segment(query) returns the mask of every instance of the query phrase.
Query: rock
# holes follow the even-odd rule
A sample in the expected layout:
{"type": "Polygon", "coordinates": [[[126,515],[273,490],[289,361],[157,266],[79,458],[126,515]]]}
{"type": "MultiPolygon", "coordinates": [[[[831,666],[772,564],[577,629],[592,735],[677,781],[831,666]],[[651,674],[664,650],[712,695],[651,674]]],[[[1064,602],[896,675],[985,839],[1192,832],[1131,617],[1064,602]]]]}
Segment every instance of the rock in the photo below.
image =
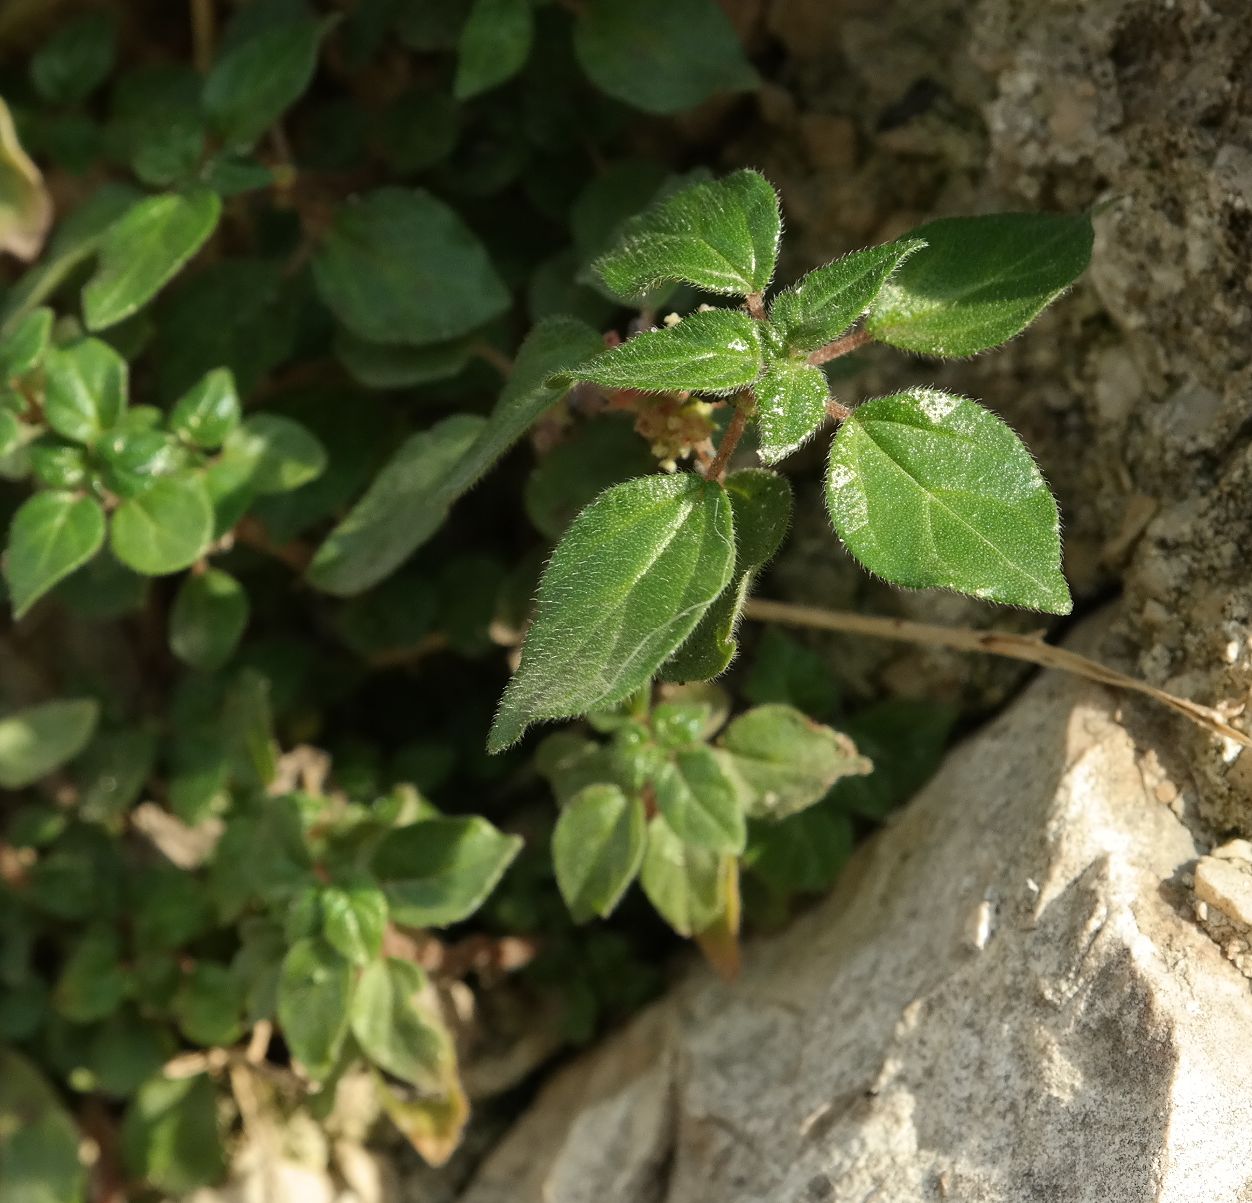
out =
{"type": "MultiPolygon", "coordinates": [[[[948,1198],[979,1203],[1229,1203],[1252,1198],[1252,1075],[1252,989],[1193,918],[1187,888],[1198,851],[1190,829],[1158,795],[1186,796],[1163,788],[1177,729],[1146,729],[1138,709],[1124,723],[1113,712],[1120,699],[1086,684],[1050,675],[1035,682],[1009,710],[958,748],[907,810],[858,853],[836,892],[782,934],[750,942],[742,981],[727,987],[700,970],[608,1044],[561,1072],[486,1163],[460,1203],[907,1203],[948,1198]]],[[[1199,863],[1196,892],[1207,891],[1217,865],[1241,874],[1236,850],[1199,863]]]]}

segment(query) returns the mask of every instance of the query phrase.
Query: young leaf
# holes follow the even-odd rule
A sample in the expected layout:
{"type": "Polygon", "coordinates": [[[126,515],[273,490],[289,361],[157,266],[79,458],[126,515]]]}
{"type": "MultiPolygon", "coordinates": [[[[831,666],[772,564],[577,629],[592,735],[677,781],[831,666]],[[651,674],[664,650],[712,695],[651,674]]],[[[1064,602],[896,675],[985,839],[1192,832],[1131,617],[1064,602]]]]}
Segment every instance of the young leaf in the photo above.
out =
{"type": "Polygon", "coordinates": [[[233,576],[215,567],[201,573],[187,576],[180,587],[171,611],[169,634],[170,648],[180,660],[196,668],[210,671],[222,667],[231,657],[247,624],[249,604],[247,593],[233,576]]]}
{"type": "Polygon", "coordinates": [[[212,450],[218,448],[239,424],[241,409],[233,375],[228,368],[217,368],[207,373],[175,403],[169,417],[169,429],[189,444],[203,449],[212,450]]]}
{"type": "Polygon", "coordinates": [[[746,295],[763,291],[772,279],[781,239],[781,219],[777,194],[767,180],[756,171],[741,170],[718,181],[698,183],[671,196],[627,224],[621,243],[595,261],[593,268],[612,292],[626,299],[637,300],[657,285],[672,281],[687,283],[709,292],[730,295],[746,295]]]}
{"type": "Polygon", "coordinates": [[[815,433],[826,417],[826,407],[830,394],[825,376],[819,368],[796,359],[780,359],[769,365],[754,390],[757,401],[756,419],[759,436],[759,452],[761,459],[770,464],[776,463],[793,452],[815,433]]]}
{"type": "Polygon", "coordinates": [[[428,819],[391,830],[379,843],[370,866],[383,886],[394,921],[413,927],[444,926],[467,918],[483,903],[521,848],[521,838],[504,834],[481,817],[428,819]]]}
{"type": "Polygon", "coordinates": [[[333,947],[356,965],[365,964],[378,956],[388,916],[387,898],[378,887],[367,882],[357,882],[340,886],[330,886],[321,891],[322,932],[333,947]]]}
{"type": "Polygon", "coordinates": [[[203,554],[213,534],[213,512],[208,493],[201,478],[189,473],[157,478],[147,490],[122,502],[113,513],[110,528],[110,543],[114,554],[123,564],[144,575],[157,576],[173,573],[189,566],[203,554]]]}
{"type": "Polygon", "coordinates": [[[831,518],[846,547],[864,566],[895,584],[916,588],[945,587],[993,601],[1063,614],[1073,607],[1060,565],[1061,548],[1057,507],[1029,452],[999,418],[970,400],[934,390],[916,389],[867,402],[855,410],[837,433],[831,449],[826,495],[831,518]]]}
{"type": "Polygon", "coordinates": [[[739,854],[743,851],[746,839],[746,826],[740,788],[715,753],[704,744],[674,752],[653,782],[657,805],[668,826],[683,843],[715,852],[739,854]]]}
{"type": "Polygon", "coordinates": [[[172,438],[163,431],[155,429],[131,429],[120,425],[97,442],[95,449],[100,475],[108,489],[124,498],[133,497],[149,488],[155,479],[176,472],[183,464],[183,457],[172,438]]]}
{"type": "Polygon", "coordinates": [[[751,709],[730,722],[719,743],[730,756],[730,768],[749,790],[748,813],[753,817],[784,818],[818,802],[836,781],[846,776],[867,773],[872,767],[847,737],[785,705],[771,704],[751,709]]]}
{"type": "Polygon", "coordinates": [[[587,358],[602,343],[593,328],[569,318],[553,318],[537,324],[519,350],[511,376],[488,421],[473,415],[456,415],[412,437],[402,445],[347,517],[334,529],[313,560],[308,577],[316,587],[342,596],[359,593],[390,574],[441,527],[452,504],[481,478],[546,409],[559,400],[565,388],[547,378],[587,358]]]}
{"type": "Polygon", "coordinates": [[[457,100],[465,100],[497,86],[514,76],[524,65],[529,56],[534,33],[534,17],[531,0],[475,0],[460,36],[457,67],[453,91],[457,100]]]}
{"type": "Polygon", "coordinates": [[[321,298],[346,328],[359,338],[378,343],[425,346],[463,336],[501,314],[509,305],[509,296],[484,247],[451,208],[425,191],[388,187],[344,205],[313,259],[313,273],[321,298]]]}
{"type": "Polygon", "coordinates": [[[54,431],[73,441],[88,444],[119,421],[126,406],[128,383],[127,364],[110,345],[89,337],[66,348],[52,347],[45,357],[46,391],[44,405],[45,420],[54,431]]]}
{"type": "Polygon", "coordinates": [[[656,909],[679,935],[691,937],[713,925],[724,910],[726,877],[722,869],[724,857],[711,851],[684,843],[659,814],[651,820],[648,827],[647,847],[640,874],[643,890],[656,909]]]}
{"type": "Polygon", "coordinates": [[[98,721],[101,706],[93,699],[61,699],[27,708],[0,718],[0,788],[15,790],[27,787],[74,758],[87,746],[98,721]]]}
{"type": "Polygon", "coordinates": [[[127,1110],[121,1133],[122,1153],[130,1173],[156,1190],[179,1197],[218,1181],[227,1170],[218,1122],[218,1093],[213,1081],[205,1073],[194,1077],[169,1079],[159,1075],[145,1083],[127,1110]]]}
{"type": "Polygon", "coordinates": [[[306,18],[277,22],[226,50],[213,67],[204,85],[203,105],[213,125],[229,147],[247,151],[305,90],[313,78],[321,42],[335,20],[306,18]]]}
{"type": "Polygon", "coordinates": [[[94,556],[103,544],[106,524],[103,510],[95,499],[58,491],[44,491],[29,497],[15,514],[10,531],[4,569],[15,619],[20,619],[40,597],[94,556]]]}
{"type": "Polygon", "coordinates": [[[536,617],[525,643],[520,666],[506,691],[489,738],[488,749],[496,753],[516,742],[531,723],[576,715],[620,701],[649,680],[661,664],[690,633],[708,606],[729,582],[734,562],[734,535],[730,504],[721,485],[690,475],[643,477],[609,489],[577,517],[556,549],[540,584],[536,617]]]}
{"type": "Polygon", "coordinates": [[[590,381],[608,388],[627,388],[648,392],[690,390],[714,395],[731,393],[754,383],[763,366],[763,353],[758,323],[744,313],[727,310],[710,310],[691,314],[674,327],[641,332],[620,345],[602,351],[596,356],[560,375],[553,382],[590,381]]]}
{"type": "Polygon", "coordinates": [[[927,244],[921,238],[906,238],[887,244],[851,253],[806,275],[790,288],[780,293],[771,303],[769,318],[782,340],[793,353],[813,351],[841,335],[870,308],[889,278],[903,262],[927,244]]]}
{"type": "Polygon", "coordinates": [[[646,819],[643,806],[638,797],[628,797],[615,785],[594,783],[581,790],[563,807],[552,837],[552,855],[557,884],[574,920],[579,923],[597,915],[603,918],[612,913],[639,870],[646,844],[646,819]]]}
{"type": "Polygon", "coordinates": [[[9,381],[27,374],[40,365],[49,345],[54,313],[49,308],[38,308],[22,317],[0,341],[0,381],[9,381]]]}
{"type": "Polygon", "coordinates": [[[420,968],[410,962],[388,957],[371,961],[362,972],[353,999],[350,1021],[352,1033],[364,1053],[373,1063],[386,1072],[432,1094],[441,1094],[453,1053],[446,1033],[421,1013],[415,998],[426,987],[426,979],[420,968]]]}
{"type": "Polygon", "coordinates": [[[691,108],[718,92],[747,90],[757,86],[758,78],[739,45],[733,26],[715,0],[685,0],[681,5],[668,0],[633,0],[628,4],[615,0],[592,0],[582,8],[575,26],[574,44],[578,62],[594,84],[608,95],[651,113],[668,114],[691,108]]]}
{"type": "Polygon", "coordinates": [[[311,1078],[319,1080],[327,1076],[332,1069],[347,1031],[353,980],[351,963],[322,938],[306,938],[295,941],[283,959],[278,985],[277,1014],[283,1037],[292,1055],[299,1060],[311,1078]]]}
{"type": "Polygon", "coordinates": [[[765,469],[745,469],[728,475],[724,485],[731,504],[736,541],[735,578],[706,612],[692,633],[665,665],[662,674],[665,680],[686,682],[707,681],[723,673],[739,650],[735,630],[754,575],[772,559],[788,529],[792,510],[792,492],[786,478],[765,469]]]}
{"type": "Polygon", "coordinates": [[[100,245],[98,267],[82,292],[84,318],[89,329],[99,331],[116,324],[146,305],[202,246],[216,228],[221,209],[220,197],[204,188],[189,192],[158,195],[139,201],[107,231],[100,245]]]}
{"type": "Polygon", "coordinates": [[[866,325],[877,340],[908,350],[941,357],[961,357],[998,345],[1018,334],[1084,271],[1090,260],[1094,233],[1089,214],[1069,215],[1012,213],[988,216],[940,219],[917,228],[908,238],[925,240],[926,248],[913,255],[882,288],[866,325]]]}

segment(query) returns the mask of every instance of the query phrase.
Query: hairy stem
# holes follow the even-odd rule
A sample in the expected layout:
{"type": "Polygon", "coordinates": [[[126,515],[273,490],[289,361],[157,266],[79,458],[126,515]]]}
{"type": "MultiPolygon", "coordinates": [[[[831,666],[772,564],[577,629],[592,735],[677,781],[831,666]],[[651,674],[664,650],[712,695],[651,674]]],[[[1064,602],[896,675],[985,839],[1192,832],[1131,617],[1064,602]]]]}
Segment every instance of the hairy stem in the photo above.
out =
{"type": "Polygon", "coordinates": [[[873,337],[868,330],[860,329],[839,338],[809,354],[808,362],[813,365],[820,365],[853,352],[873,341],[873,337]]]}
{"type": "Polygon", "coordinates": [[[724,478],[726,468],[745,431],[748,418],[755,401],[752,390],[744,390],[735,398],[733,415],[706,475],[707,480],[720,481],[724,478]]]}
{"type": "Polygon", "coordinates": [[[759,291],[745,296],[745,304],[748,312],[751,317],[756,320],[761,321],[765,320],[766,314],[764,303],[763,293],[759,291]]]}
{"type": "Polygon", "coordinates": [[[748,619],[806,628],[863,635],[968,652],[997,655],[1072,674],[1112,687],[1140,693],[1181,714],[1216,735],[1252,748],[1252,736],[1231,726],[1217,710],[1171,694],[1080,655],[1045,643],[1041,638],[998,631],[950,627],[767,600],[749,599],[743,611],[748,619]]]}

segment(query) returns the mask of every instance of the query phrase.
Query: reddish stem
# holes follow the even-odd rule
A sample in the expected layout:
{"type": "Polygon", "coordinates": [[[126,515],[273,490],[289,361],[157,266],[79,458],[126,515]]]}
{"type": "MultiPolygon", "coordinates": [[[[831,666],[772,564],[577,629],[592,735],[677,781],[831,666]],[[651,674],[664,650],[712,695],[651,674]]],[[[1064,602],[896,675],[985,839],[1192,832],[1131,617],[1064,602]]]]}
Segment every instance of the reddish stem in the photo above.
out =
{"type": "Polygon", "coordinates": [[[808,357],[808,362],[813,365],[820,365],[853,352],[873,341],[873,336],[868,330],[860,329],[843,336],[812,352],[808,357]]]}
{"type": "Polygon", "coordinates": [[[724,476],[727,465],[745,431],[747,422],[754,398],[751,390],[746,390],[738,397],[733,415],[725,434],[707,473],[707,479],[720,482],[724,476]]]}

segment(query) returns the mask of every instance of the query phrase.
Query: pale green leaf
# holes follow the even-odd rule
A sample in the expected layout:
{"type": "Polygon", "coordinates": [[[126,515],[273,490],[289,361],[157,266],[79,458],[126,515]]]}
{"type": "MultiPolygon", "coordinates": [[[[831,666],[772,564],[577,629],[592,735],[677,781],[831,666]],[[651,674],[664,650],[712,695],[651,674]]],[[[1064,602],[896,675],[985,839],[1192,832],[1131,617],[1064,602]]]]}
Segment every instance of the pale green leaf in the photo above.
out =
{"type": "Polygon", "coordinates": [[[717,93],[747,90],[757,86],[758,76],[745,57],[729,19],[715,0],[630,0],[591,0],[580,8],[573,35],[578,62],[595,85],[609,95],[651,113],[668,114],[691,108],[717,93]]]}
{"type": "Polygon", "coordinates": [[[609,489],[577,517],[556,549],[539,586],[537,613],[524,647],[520,665],[505,694],[489,739],[489,750],[500,751],[516,742],[531,723],[576,715],[620,701],[649,680],[664,661],[691,632],[708,606],[729,582],[734,562],[734,534],[730,503],[722,486],[690,475],[644,477],[609,489]]]}
{"type": "Polygon", "coordinates": [[[158,1190],[179,1196],[218,1181],[225,1174],[226,1162],[218,1120],[218,1092],[212,1079],[203,1073],[194,1077],[169,1079],[157,1076],[143,1085],[127,1111],[121,1131],[122,1153],[130,1173],[158,1190]]]}
{"type": "Polygon", "coordinates": [[[434,1018],[423,1013],[416,998],[427,987],[424,974],[415,964],[394,958],[372,960],[363,970],[354,995],[350,1020],[352,1033],[365,1055],[383,1071],[433,1094],[441,1093],[452,1058],[451,1044],[446,1033],[434,1018]]]}
{"type": "Polygon", "coordinates": [[[804,276],[790,288],[778,294],[770,305],[769,317],[781,340],[793,352],[811,352],[840,336],[870,308],[886,282],[905,260],[925,246],[921,238],[907,238],[895,242],[851,253],[804,276]]]}
{"type": "Polygon", "coordinates": [[[147,490],[122,502],[111,516],[110,544],[114,554],[123,564],[144,575],[157,576],[173,573],[191,565],[205,552],[213,533],[213,509],[203,480],[194,474],[158,477],[147,490]]]}
{"type": "Polygon", "coordinates": [[[40,171],[20,144],[8,105],[0,98],[0,249],[26,261],[34,260],[40,253],[53,218],[53,203],[40,171]]]}
{"type": "Polygon", "coordinates": [[[95,499],[58,491],[43,491],[28,498],[17,511],[12,522],[4,565],[4,571],[15,618],[20,619],[36,601],[62,580],[95,556],[104,542],[106,522],[103,510],[95,499]]]}
{"type": "Polygon", "coordinates": [[[712,395],[726,395],[753,384],[763,367],[763,351],[758,323],[744,313],[727,310],[710,310],[691,314],[675,326],[642,332],[563,373],[556,381],[590,381],[607,388],[659,392],[690,390],[712,395]]]}
{"type": "Polygon", "coordinates": [[[872,767],[847,736],[817,722],[786,704],[766,704],[743,713],[729,724],[718,743],[728,755],[723,761],[747,788],[747,812],[753,817],[783,818],[798,812],[820,800],[834,783],[845,776],[867,773],[872,767]]]}
{"type": "Polygon", "coordinates": [[[224,441],[221,460],[215,467],[222,477],[253,493],[263,495],[289,492],[319,477],[326,467],[327,453],[320,441],[302,423],[278,414],[262,413],[250,416],[228,433],[224,441]]]}
{"type": "Polygon", "coordinates": [[[646,820],[643,805],[637,797],[628,797],[615,785],[594,783],[580,790],[563,808],[553,833],[552,846],[553,863],[558,887],[576,923],[595,916],[606,917],[612,913],[639,870],[646,844],[646,820]]]}
{"type": "Polygon", "coordinates": [[[387,899],[377,886],[364,882],[354,882],[341,885],[329,886],[322,890],[320,898],[323,934],[331,945],[355,964],[364,964],[377,956],[381,947],[388,916],[387,899]]]}
{"type": "Polygon", "coordinates": [[[0,788],[15,790],[29,786],[77,756],[89,742],[99,719],[100,706],[94,699],[60,699],[27,708],[0,718],[0,788]]]}
{"type": "Polygon", "coordinates": [[[776,463],[796,450],[816,432],[826,418],[826,408],[830,395],[826,377],[818,368],[796,359],[780,359],[771,364],[754,389],[757,402],[756,418],[758,433],[758,449],[761,459],[770,464],[776,463]]]}
{"type": "Polygon", "coordinates": [[[319,589],[342,595],[356,594],[385,578],[441,527],[452,504],[478,481],[565,390],[547,379],[553,374],[584,359],[602,344],[594,329],[572,319],[553,318],[537,324],[519,350],[511,376],[488,421],[474,415],[456,415],[406,441],[376,477],[370,488],[320,547],[309,570],[309,580],[319,589]]]}
{"type": "Polygon", "coordinates": [[[45,357],[45,391],[44,412],[47,423],[54,431],[75,442],[89,444],[120,420],[127,402],[128,370],[125,361],[108,343],[88,337],[66,348],[52,347],[45,357]]]}
{"type": "Polygon", "coordinates": [[[640,873],[640,881],[646,896],[669,925],[680,935],[690,937],[708,929],[724,911],[726,877],[722,868],[723,857],[717,853],[684,843],[659,814],[651,820],[648,827],[647,847],[640,873]]]}
{"type": "Polygon", "coordinates": [[[340,210],[313,259],[313,274],[322,300],[351,333],[374,343],[426,346],[460,337],[498,316],[509,306],[509,295],[481,243],[451,208],[425,191],[388,187],[348,202],[340,210]]]}
{"type": "Polygon", "coordinates": [[[381,841],[374,854],[371,867],[384,889],[394,920],[412,927],[444,926],[467,918],[483,903],[521,848],[521,838],[505,834],[481,817],[428,819],[391,830],[381,841]]]}
{"type": "Polygon", "coordinates": [[[903,349],[941,357],[966,356],[1000,344],[1015,336],[1080,276],[1090,261],[1094,233],[1089,215],[1011,213],[990,216],[941,219],[918,228],[908,236],[926,241],[926,247],[907,260],[880,291],[867,324],[875,339],[903,349]]]}
{"type": "Polygon", "coordinates": [[[170,613],[169,641],[171,650],[183,662],[199,669],[212,670],[222,667],[231,657],[247,624],[249,612],[248,594],[234,577],[220,569],[210,568],[201,573],[188,575],[180,586],[170,613]]]}
{"type": "Polygon", "coordinates": [[[465,100],[497,86],[517,74],[529,56],[534,34],[534,17],[531,0],[475,0],[460,34],[457,67],[453,91],[457,100],[465,100]]]}
{"type": "Polygon", "coordinates": [[[626,225],[620,243],[594,262],[593,268],[614,294],[636,300],[663,282],[684,282],[711,293],[745,295],[764,291],[772,279],[780,246],[781,222],[777,192],[757,171],[741,170],[718,181],[696,183],[664,199],[626,225]]]}
{"type": "Polygon", "coordinates": [[[832,520],[846,547],[864,566],[894,584],[915,588],[945,587],[993,601],[1063,614],[1073,607],[1060,565],[1061,547],[1057,506],[1029,452],[1001,419],[970,400],[934,390],[916,389],[864,403],[840,427],[832,446],[825,496],[832,520]]]}
{"type": "Polygon", "coordinates": [[[284,1039],[292,1055],[299,1060],[311,1078],[318,1081],[330,1074],[347,1032],[353,980],[351,964],[323,938],[305,938],[295,942],[283,958],[278,984],[277,1015],[284,1039]]]}
{"type": "Polygon", "coordinates": [[[746,839],[746,825],[740,786],[713,750],[703,745],[676,750],[653,781],[657,805],[668,826],[684,843],[716,852],[737,854],[743,851],[746,839]]]}
{"type": "Polygon", "coordinates": [[[54,315],[50,308],[38,308],[28,313],[13,325],[12,329],[0,339],[0,381],[7,381],[26,375],[40,365],[49,345],[54,315]]]}
{"type": "Polygon", "coordinates": [[[221,209],[220,197],[204,188],[184,193],[170,193],[149,197],[137,203],[108,230],[100,245],[98,266],[82,293],[84,318],[89,329],[99,331],[124,320],[150,301],[203,245],[216,228],[221,209]]]}

